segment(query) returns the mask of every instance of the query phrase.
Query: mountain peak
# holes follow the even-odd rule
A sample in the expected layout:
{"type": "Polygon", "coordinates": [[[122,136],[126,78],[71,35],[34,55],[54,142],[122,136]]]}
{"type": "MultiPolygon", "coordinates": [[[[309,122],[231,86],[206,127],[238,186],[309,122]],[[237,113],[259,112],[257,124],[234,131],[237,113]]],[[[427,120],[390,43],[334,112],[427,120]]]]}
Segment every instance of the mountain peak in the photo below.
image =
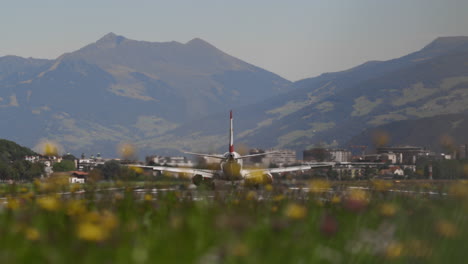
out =
{"type": "Polygon", "coordinates": [[[468,36],[453,36],[451,37],[439,37],[437,38],[425,47],[424,48],[423,50],[435,50],[433,51],[450,50],[455,49],[464,45],[468,45],[468,36]]]}
{"type": "Polygon", "coordinates": [[[193,39],[187,42],[186,45],[192,46],[205,47],[209,47],[214,48],[214,46],[207,42],[199,38],[193,38],[193,39]]]}
{"type": "Polygon", "coordinates": [[[105,48],[112,48],[118,45],[126,39],[125,37],[114,34],[116,33],[111,32],[105,35],[96,42],[100,47],[105,48]]]}

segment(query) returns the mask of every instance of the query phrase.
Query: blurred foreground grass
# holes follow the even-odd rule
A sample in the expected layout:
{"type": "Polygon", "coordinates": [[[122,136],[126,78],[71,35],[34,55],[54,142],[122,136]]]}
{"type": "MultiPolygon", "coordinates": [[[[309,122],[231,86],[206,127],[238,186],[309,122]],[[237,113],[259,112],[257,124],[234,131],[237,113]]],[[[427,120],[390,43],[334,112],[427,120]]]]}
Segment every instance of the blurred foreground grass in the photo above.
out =
{"type": "Polygon", "coordinates": [[[90,185],[70,185],[65,181],[58,179],[26,185],[3,185],[0,189],[3,205],[0,211],[0,263],[374,263],[378,262],[399,263],[464,263],[468,253],[468,182],[416,182],[404,184],[380,181],[360,183],[359,188],[352,188],[352,183],[343,184],[318,180],[310,182],[306,191],[278,186],[267,186],[259,190],[236,188],[216,190],[157,191],[153,182],[142,186],[124,183],[90,185]]]}

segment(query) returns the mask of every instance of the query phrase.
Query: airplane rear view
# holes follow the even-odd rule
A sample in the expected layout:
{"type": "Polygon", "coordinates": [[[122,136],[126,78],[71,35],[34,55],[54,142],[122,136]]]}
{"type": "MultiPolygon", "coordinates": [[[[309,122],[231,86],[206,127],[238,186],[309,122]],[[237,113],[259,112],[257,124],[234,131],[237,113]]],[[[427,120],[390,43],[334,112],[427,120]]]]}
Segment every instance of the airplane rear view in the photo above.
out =
{"type": "Polygon", "coordinates": [[[305,165],[279,168],[257,169],[243,169],[243,159],[259,156],[267,155],[276,152],[270,152],[246,155],[241,155],[234,150],[233,119],[233,113],[231,109],[230,114],[229,145],[228,152],[221,155],[213,154],[207,154],[188,152],[184,153],[204,157],[208,157],[220,160],[220,170],[193,169],[189,168],[178,168],[159,166],[139,166],[142,167],[151,168],[157,171],[166,171],[170,172],[192,174],[192,182],[197,186],[204,184],[210,186],[214,186],[214,180],[231,181],[243,181],[247,184],[271,184],[273,181],[272,173],[277,173],[308,170],[313,168],[322,167],[326,167],[330,166],[325,164],[305,165]]]}

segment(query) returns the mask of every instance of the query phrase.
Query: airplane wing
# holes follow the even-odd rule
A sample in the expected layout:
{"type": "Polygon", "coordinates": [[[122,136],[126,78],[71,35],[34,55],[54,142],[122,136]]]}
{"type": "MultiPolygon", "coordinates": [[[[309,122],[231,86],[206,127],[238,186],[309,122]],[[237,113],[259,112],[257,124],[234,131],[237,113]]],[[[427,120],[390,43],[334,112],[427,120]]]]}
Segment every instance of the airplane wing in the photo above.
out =
{"type": "Polygon", "coordinates": [[[220,159],[224,159],[225,157],[222,155],[205,154],[197,153],[187,152],[184,152],[184,153],[198,156],[207,157],[220,159]]]}
{"type": "Polygon", "coordinates": [[[242,159],[258,156],[262,156],[274,153],[277,153],[277,151],[273,151],[275,152],[268,152],[255,154],[245,155],[241,156],[235,159],[242,159]]]}
{"type": "Polygon", "coordinates": [[[132,165],[129,167],[149,168],[158,171],[165,171],[177,173],[183,173],[197,175],[201,175],[204,177],[208,178],[212,178],[216,172],[217,171],[209,170],[198,169],[186,168],[169,167],[161,166],[146,166],[136,165],[132,165]]]}
{"type": "Polygon", "coordinates": [[[273,173],[280,173],[285,172],[300,171],[307,170],[315,168],[320,168],[329,167],[332,165],[322,164],[317,164],[315,165],[309,165],[293,166],[289,167],[277,168],[266,169],[268,172],[273,173]]]}
{"type": "Polygon", "coordinates": [[[274,168],[262,169],[254,170],[249,170],[249,175],[253,175],[253,176],[257,175],[261,173],[280,173],[284,172],[301,171],[317,168],[331,167],[333,165],[325,164],[313,164],[311,165],[291,166],[292,167],[274,168]]]}

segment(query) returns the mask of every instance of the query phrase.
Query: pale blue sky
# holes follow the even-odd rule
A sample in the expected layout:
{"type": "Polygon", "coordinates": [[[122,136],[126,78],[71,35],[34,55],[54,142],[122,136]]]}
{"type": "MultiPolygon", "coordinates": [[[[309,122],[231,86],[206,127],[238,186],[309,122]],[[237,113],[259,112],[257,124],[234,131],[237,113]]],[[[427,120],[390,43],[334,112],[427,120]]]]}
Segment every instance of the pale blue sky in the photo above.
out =
{"type": "Polygon", "coordinates": [[[321,73],[343,70],[369,60],[383,60],[398,57],[417,50],[439,36],[468,35],[468,0],[293,0],[287,1],[265,0],[197,0],[187,1],[177,0],[167,1],[145,0],[30,0],[0,0],[0,56],[17,55],[25,57],[54,58],[95,41],[107,33],[112,32],[132,39],[152,41],[174,41],[185,42],[195,37],[199,37],[234,56],[278,74],[290,80],[296,80],[317,75],[321,73]]]}

